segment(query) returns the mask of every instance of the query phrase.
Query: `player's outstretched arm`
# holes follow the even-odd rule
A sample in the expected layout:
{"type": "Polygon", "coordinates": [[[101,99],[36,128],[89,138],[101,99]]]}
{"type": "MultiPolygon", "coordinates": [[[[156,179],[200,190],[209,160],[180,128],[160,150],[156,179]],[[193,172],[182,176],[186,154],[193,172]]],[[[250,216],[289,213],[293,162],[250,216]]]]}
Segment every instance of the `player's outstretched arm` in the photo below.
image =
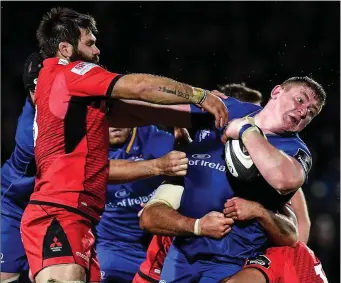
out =
{"type": "Polygon", "coordinates": [[[259,203],[243,199],[238,197],[233,198],[228,200],[227,201],[224,206],[224,213],[226,217],[230,217],[236,220],[242,221],[252,219],[257,219],[260,224],[262,225],[273,244],[279,246],[294,246],[298,240],[297,221],[294,213],[286,206],[283,209],[283,213],[275,213],[271,211],[266,209],[259,203]]]}
{"type": "Polygon", "coordinates": [[[233,221],[231,218],[225,218],[223,214],[218,212],[210,212],[200,219],[196,219],[184,216],[177,211],[180,206],[181,197],[183,192],[183,187],[178,185],[164,184],[157,189],[154,197],[146,204],[140,217],[140,225],[141,229],[146,230],[151,233],[159,235],[176,236],[196,235],[212,237],[218,239],[230,232],[233,221]]]}
{"type": "Polygon", "coordinates": [[[199,88],[194,87],[168,78],[146,74],[129,74],[119,78],[115,84],[112,91],[112,98],[119,99],[139,100],[149,102],[155,104],[164,104],[168,105],[177,104],[197,104],[210,113],[215,117],[217,127],[222,127],[228,122],[228,114],[226,106],[217,95],[217,91],[212,92],[199,88]]]}
{"type": "Polygon", "coordinates": [[[260,173],[269,184],[281,194],[286,194],[296,190],[303,185],[306,177],[306,173],[304,170],[302,165],[295,159],[289,156],[276,148],[265,139],[262,134],[258,131],[256,127],[252,127],[245,129],[243,126],[250,123],[248,119],[243,118],[241,119],[236,119],[230,122],[226,128],[222,140],[225,143],[228,138],[237,139],[241,138],[253,161],[260,173]]]}
{"type": "Polygon", "coordinates": [[[294,195],[291,200],[291,205],[294,211],[297,218],[298,227],[299,239],[301,241],[307,244],[309,238],[311,223],[305,198],[302,188],[301,188],[297,190],[297,191],[294,195]]]}
{"type": "Polygon", "coordinates": [[[169,176],[185,176],[187,172],[188,164],[188,158],[186,158],[186,154],[184,152],[176,151],[172,151],[167,154],[159,158],[151,160],[136,161],[120,160],[109,160],[109,183],[126,183],[162,175],[169,176]]]}

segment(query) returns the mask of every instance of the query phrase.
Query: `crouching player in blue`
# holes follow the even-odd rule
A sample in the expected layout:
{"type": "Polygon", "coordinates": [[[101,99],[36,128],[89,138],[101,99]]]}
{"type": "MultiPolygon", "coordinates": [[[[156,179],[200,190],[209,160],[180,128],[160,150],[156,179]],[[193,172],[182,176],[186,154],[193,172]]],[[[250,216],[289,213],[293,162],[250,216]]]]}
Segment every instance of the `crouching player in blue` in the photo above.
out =
{"type": "Polygon", "coordinates": [[[113,161],[110,165],[110,175],[116,174],[122,181],[122,176],[131,171],[128,181],[137,181],[124,184],[108,184],[105,209],[96,230],[97,241],[96,245],[101,271],[102,282],[131,282],[140,265],[145,259],[147,249],[151,239],[151,235],[140,229],[137,214],[141,208],[141,204],[146,203],[152,196],[154,191],[164,180],[163,175],[174,176],[184,176],[187,171],[188,160],[183,152],[172,151],[174,144],[174,135],[159,129],[155,125],[135,128],[109,128],[109,141],[110,145],[109,160],[113,161]],[[143,165],[137,170],[139,164],[143,165]],[[125,160],[137,162],[125,162],[125,160]],[[127,166],[136,166],[130,168],[127,166]]]}
{"type": "Polygon", "coordinates": [[[42,59],[38,53],[32,53],[27,59],[25,63],[23,76],[25,89],[28,93],[23,109],[18,121],[15,137],[15,147],[10,157],[4,164],[1,169],[1,282],[17,282],[21,273],[24,280],[28,272],[28,263],[21,239],[20,232],[20,223],[23,212],[29,200],[30,195],[34,188],[35,170],[33,131],[33,122],[35,113],[34,106],[34,95],[36,82],[39,72],[42,67],[42,59]]]}
{"type": "MultiPolygon", "coordinates": [[[[178,211],[164,204],[157,204],[146,207],[141,217],[142,227],[150,226],[147,222],[153,222],[154,227],[153,232],[160,231],[167,235],[174,235],[175,229],[200,235],[200,218],[211,211],[223,211],[225,200],[237,196],[261,203],[266,209],[275,212],[282,208],[306,179],[311,166],[311,157],[308,149],[297,133],[303,130],[321,110],[325,102],[326,93],[319,84],[307,77],[294,77],[273,88],[270,100],[264,108],[230,98],[225,100],[231,121],[224,132],[224,143],[227,137],[234,139],[241,138],[245,146],[262,176],[248,186],[227,174],[224,157],[224,146],[220,141],[222,133],[214,128],[210,117],[200,110],[192,109],[193,142],[185,150],[189,159],[188,173],[184,178],[184,188],[178,211]],[[178,226],[180,215],[188,217],[187,226],[178,226]],[[267,140],[260,133],[259,127],[266,134],[267,140]],[[244,119],[247,115],[255,119],[244,119]],[[157,214],[158,219],[153,218],[157,214]]],[[[173,244],[170,248],[162,270],[161,279],[168,283],[217,282],[224,277],[229,277],[241,269],[247,257],[256,256],[265,249],[268,243],[267,235],[258,220],[252,219],[245,222],[236,221],[230,232],[221,239],[191,236],[185,237],[175,237],[173,244]]],[[[269,238],[278,241],[277,245],[288,245],[280,239],[269,238]]]]}

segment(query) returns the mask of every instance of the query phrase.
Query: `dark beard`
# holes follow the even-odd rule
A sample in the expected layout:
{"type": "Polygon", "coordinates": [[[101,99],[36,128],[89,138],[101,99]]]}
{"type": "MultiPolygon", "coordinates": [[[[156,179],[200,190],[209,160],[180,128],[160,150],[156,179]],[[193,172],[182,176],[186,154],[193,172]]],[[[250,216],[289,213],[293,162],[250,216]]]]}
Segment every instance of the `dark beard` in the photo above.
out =
{"type": "Polygon", "coordinates": [[[81,61],[93,63],[97,64],[99,61],[99,57],[97,55],[92,57],[93,58],[88,58],[83,55],[78,49],[79,48],[74,48],[73,50],[73,54],[71,55],[70,60],[72,62],[80,60],[81,61]]]}

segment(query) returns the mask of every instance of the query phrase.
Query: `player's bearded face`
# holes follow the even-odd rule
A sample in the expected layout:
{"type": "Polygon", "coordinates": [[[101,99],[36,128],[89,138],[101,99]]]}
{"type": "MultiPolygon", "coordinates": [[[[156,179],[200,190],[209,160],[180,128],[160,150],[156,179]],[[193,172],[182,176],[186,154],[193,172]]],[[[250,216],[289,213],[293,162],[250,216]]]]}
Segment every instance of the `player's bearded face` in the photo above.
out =
{"type": "Polygon", "coordinates": [[[126,142],[130,134],[131,130],[131,128],[114,128],[110,127],[109,130],[109,144],[112,145],[120,145],[126,142]]]}
{"type": "Polygon", "coordinates": [[[96,43],[96,37],[90,32],[84,29],[81,29],[81,37],[79,41],[78,40],[78,45],[76,49],[74,46],[72,56],[70,57],[70,61],[75,61],[80,60],[93,63],[98,63],[99,61],[100,50],[97,47],[95,43],[96,43]]]}
{"type": "Polygon", "coordinates": [[[282,129],[287,132],[299,132],[303,130],[312,120],[319,112],[321,108],[319,101],[316,98],[313,90],[306,86],[297,84],[297,85],[288,86],[284,89],[282,88],[276,98],[276,105],[274,111],[275,115],[277,115],[280,121],[282,129]]]}

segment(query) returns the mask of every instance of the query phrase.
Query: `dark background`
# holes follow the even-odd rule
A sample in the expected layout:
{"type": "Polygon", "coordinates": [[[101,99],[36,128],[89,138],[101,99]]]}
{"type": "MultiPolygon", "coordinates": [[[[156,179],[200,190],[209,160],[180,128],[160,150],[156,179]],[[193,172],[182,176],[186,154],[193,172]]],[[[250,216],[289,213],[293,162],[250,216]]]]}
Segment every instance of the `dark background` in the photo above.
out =
{"type": "Polygon", "coordinates": [[[96,18],[100,33],[98,37],[98,46],[101,50],[101,61],[109,70],[120,73],[139,72],[163,75],[203,88],[214,89],[217,84],[246,82],[247,86],[260,90],[267,99],[272,88],[291,76],[310,75],[324,86],[328,96],[327,104],[322,112],[301,135],[311,150],[313,157],[313,167],[309,177],[309,182],[304,189],[307,198],[312,224],[311,234],[309,244],[321,260],[330,283],[340,282],[340,222],[339,218],[340,206],[339,200],[340,194],[339,182],[340,168],[339,154],[340,132],[340,2],[154,2],[83,2],[1,2],[1,41],[1,94],[2,104],[1,135],[2,133],[1,152],[2,164],[9,156],[13,148],[16,123],[24,103],[25,95],[21,77],[24,62],[29,53],[37,50],[35,32],[43,13],[55,6],[64,6],[91,14],[96,18]]]}

